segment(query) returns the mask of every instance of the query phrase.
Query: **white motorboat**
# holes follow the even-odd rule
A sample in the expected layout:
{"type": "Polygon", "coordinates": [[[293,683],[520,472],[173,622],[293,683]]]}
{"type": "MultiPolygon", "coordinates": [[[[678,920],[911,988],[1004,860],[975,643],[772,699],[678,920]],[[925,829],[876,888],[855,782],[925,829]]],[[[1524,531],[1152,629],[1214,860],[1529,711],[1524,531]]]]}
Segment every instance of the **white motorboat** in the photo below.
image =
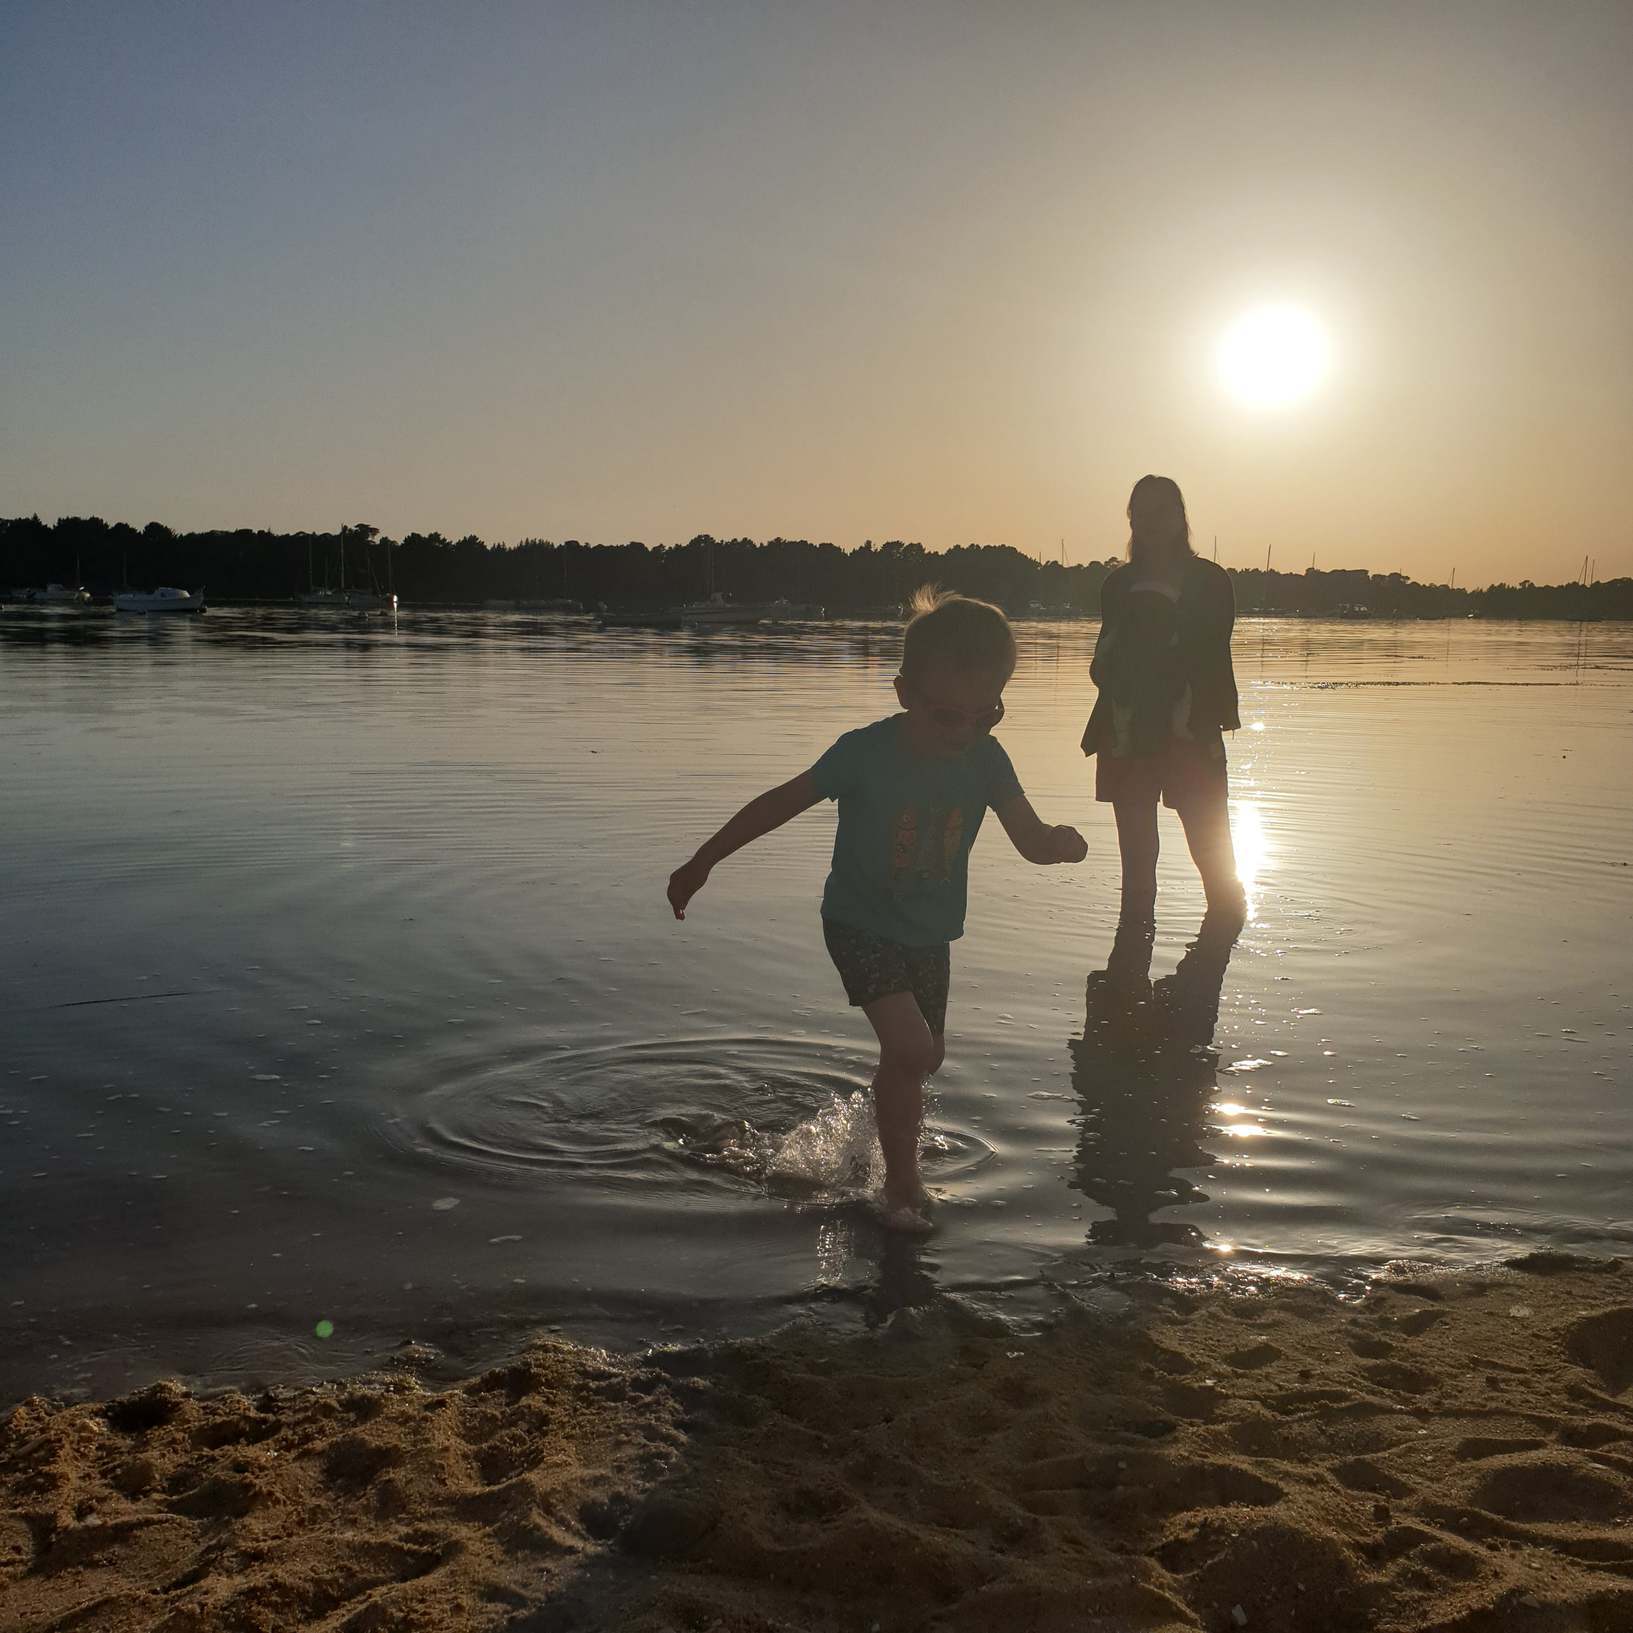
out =
{"type": "Polygon", "coordinates": [[[204,589],[193,592],[172,587],[159,587],[150,592],[123,591],[114,594],[113,603],[116,612],[197,614],[206,611],[204,589]]]}
{"type": "Polygon", "coordinates": [[[89,604],[91,600],[90,593],[80,586],[65,586],[59,583],[51,583],[43,588],[28,589],[18,592],[18,598],[26,604],[49,606],[81,606],[89,604]]]}

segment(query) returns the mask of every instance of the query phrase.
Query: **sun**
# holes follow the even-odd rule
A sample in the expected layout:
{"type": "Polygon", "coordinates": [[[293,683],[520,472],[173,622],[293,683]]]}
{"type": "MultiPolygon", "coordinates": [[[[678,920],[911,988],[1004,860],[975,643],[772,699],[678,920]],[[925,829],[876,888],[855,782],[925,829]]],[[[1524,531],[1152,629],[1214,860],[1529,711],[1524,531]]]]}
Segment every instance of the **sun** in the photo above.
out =
{"type": "Polygon", "coordinates": [[[1306,398],[1325,379],[1330,361],[1330,345],[1324,329],[1310,313],[1298,307],[1278,304],[1258,306],[1241,315],[1226,331],[1219,344],[1217,358],[1220,377],[1227,389],[1241,402],[1254,407],[1271,408],[1290,405],[1306,398]]]}

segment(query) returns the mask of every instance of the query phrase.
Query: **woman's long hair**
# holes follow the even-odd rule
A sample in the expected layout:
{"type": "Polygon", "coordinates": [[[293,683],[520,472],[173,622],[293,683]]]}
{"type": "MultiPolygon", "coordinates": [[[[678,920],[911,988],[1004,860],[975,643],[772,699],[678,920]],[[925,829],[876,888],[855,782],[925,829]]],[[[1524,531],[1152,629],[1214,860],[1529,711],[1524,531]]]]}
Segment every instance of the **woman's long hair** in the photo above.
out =
{"type": "Polygon", "coordinates": [[[1128,506],[1128,517],[1130,522],[1129,559],[1137,568],[1151,570],[1160,567],[1165,550],[1172,549],[1184,557],[1192,553],[1189,524],[1182,493],[1176,482],[1165,476],[1148,474],[1141,477],[1132,490],[1128,506]],[[1153,533],[1148,525],[1153,513],[1177,516],[1177,533],[1165,531],[1153,533]],[[1145,518],[1147,524],[1144,528],[1136,519],[1137,514],[1145,518]]]}

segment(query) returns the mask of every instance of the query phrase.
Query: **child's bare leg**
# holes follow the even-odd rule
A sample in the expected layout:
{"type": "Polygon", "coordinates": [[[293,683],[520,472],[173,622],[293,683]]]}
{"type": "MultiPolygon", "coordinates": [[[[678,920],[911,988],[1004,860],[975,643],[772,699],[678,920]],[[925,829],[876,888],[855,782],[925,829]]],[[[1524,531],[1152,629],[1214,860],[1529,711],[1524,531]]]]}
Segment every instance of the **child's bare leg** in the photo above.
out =
{"type": "Polygon", "coordinates": [[[886,1173],[884,1191],[887,1208],[918,1210],[926,1199],[919,1170],[924,1078],[941,1064],[942,1038],[931,1033],[913,994],[899,991],[865,1005],[864,1010],[878,1037],[881,1057],[873,1082],[876,1117],[886,1173]]]}

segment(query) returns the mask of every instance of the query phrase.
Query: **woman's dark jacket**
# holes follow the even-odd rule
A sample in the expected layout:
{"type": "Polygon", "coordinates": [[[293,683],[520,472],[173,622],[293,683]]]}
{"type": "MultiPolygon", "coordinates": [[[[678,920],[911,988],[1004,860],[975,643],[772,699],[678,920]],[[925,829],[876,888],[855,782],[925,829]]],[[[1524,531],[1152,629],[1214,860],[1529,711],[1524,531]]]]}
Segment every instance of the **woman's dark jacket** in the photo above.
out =
{"type": "MultiPolygon", "coordinates": [[[[1190,687],[1190,728],[1194,737],[1239,728],[1238,695],[1231,659],[1230,645],[1235,613],[1233,588],[1228,573],[1217,564],[1192,556],[1185,567],[1176,614],[1178,640],[1174,655],[1177,682],[1190,687]]],[[[1101,591],[1101,631],[1090,676],[1101,690],[1081,742],[1086,756],[1112,746],[1112,698],[1108,695],[1107,652],[1116,648],[1118,633],[1129,631],[1129,595],[1137,575],[1132,563],[1121,565],[1106,578],[1101,591]]]]}

